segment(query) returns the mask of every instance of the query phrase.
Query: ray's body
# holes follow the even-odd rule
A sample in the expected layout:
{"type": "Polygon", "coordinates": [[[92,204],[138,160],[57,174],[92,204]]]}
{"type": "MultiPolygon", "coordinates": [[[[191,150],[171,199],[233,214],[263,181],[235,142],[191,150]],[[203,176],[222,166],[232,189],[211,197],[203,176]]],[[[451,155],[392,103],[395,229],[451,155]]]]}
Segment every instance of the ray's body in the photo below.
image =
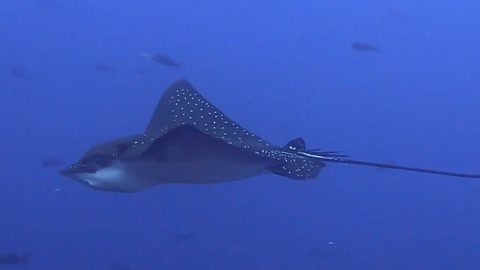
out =
{"type": "Polygon", "coordinates": [[[112,140],[92,147],[79,161],[62,170],[62,174],[99,190],[123,192],[136,192],[156,185],[181,183],[194,184],[213,184],[240,180],[264,174],[274,174],[295,180],[308,180],[317,178],[321,170],[329,163],[338,163],[359,165],[469,178],[480,178],[480,175],[465,174],[348,159],[346,155],[316,149],[308,151],[305,147],[305,141],[301,138],[294,139],[284,146],[275,146],[240,125],[228,117],[206,99],[186,80],[179,80],[171,85],[162,96],[153,114],[147,127],[143,133],[112,140]]]}

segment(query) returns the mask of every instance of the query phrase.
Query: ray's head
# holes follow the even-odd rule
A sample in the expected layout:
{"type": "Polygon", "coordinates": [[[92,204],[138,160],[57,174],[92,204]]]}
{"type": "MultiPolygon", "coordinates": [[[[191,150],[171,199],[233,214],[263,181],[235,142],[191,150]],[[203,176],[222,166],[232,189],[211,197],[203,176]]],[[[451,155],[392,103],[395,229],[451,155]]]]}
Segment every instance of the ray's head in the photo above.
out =
{"type": "Polygon", "coordinates": [[[60,173],[65,176],[73,179],[81,183],[86,184],[96,189],[108,189],[110,186],[115,184],[115,181],[121,177],[121,171],[115,169],[115,165],[118,161],[120,157],[128,148],[130,145],[122,139],[116,141],[100,144],[93,147],[88,151],[76,162],[60,170],[60,173]]]}

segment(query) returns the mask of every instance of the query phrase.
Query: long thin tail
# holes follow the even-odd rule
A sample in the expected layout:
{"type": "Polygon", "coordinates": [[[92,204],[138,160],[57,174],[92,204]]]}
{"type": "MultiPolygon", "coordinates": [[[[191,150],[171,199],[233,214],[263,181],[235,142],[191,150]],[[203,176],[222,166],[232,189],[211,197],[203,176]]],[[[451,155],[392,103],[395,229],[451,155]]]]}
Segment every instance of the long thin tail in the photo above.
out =
{"type": "Polygon", "coordinates": [[[428,169],[396,165],[392,164],[371,162],[356,160],[342,158],[340,155],[333,155],[328,152],[320,152],[316,150],[312,150],[308,151],[302,151],[297,154],[317,159],[326,162],[338,163],[359,165],[363,166],[367,166],[381,168],[401,170],[440,175],[452,176],[456,177],[469,178],[480,178],[480,174],[469,174],[453,172],[428,169]]]}

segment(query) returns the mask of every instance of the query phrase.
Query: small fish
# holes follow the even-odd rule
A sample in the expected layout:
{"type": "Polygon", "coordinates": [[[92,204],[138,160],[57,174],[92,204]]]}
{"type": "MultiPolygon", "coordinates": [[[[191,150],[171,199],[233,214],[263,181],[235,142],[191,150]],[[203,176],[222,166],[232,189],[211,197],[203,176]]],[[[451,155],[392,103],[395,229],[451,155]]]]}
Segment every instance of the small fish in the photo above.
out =
{"type": "Polygon", "coordinates": [[[39,6],[46,9],[52,9],[56,8],[58,3],[52,0],[39,0],[38,3],[39,6]]]}
{"type": "MultiPolygon", "coordinates": [[[[111,140],[94,146],[76,162],[60,171],[61,174],[97,190],[123,192],[137,192],[160,184],[206,184],[221,183],[241,180],[264,174],[275,174],[292,180],[308,180],[317,178],[321,170],[329,163],[337,163],[376,167],[468,178],[480,178],[480,175],[466,174],[349,159],[347,155],[340,154],[334,151],[324,151],[320,149],[307,150],[304,139],[298,138],[292,140],[283,146],[276,146],[261,138],[232,120],[205,98],[187,80],[178,80],[169,86],[159,101],[147,127],[142,133],[111,140]]],[[[127,119],[128,115],[119,114],[127,119]]]]}
{"type": "Polygon", "coordinates": [[[134,71],[137,75],[142,76],[146,75],[147,73],[148,75],[148,69],[144,67],[138,67],[134,69],[134,71]]]}
{"type": "Polygon", "coordinates": [[[325,246],[315,248],[310,251],[310,255],[314,258],[319,259],[324,259],[333,257],[337,255],[338,255],[338,251],[333,242],[330,242],[325,246]]]}
{"type": "Polygon", "coordinates": [[[165,54],[151,53],[144,52],[143,55],[144,56],[153,60],[158,63],[166,66],[179,68],[182,65],[169,56],[165,54]]]}
{"type": "Polygon", "coordinates": [[[64,161],[58,158],[54,157],[49,157],[42,160],[41,165],[44,167],[57,167],[62,166],[64,165],[64,161]]]}
{"type": "Polygon", "coordinates": [[[373,45],[367,43],[361,42],[356,42],[352,44],[352,47],[354,50],[366,52],[379,52],[379,48],[373,45]]]}
{"type": "Polygon", "coordinates": [[[3,253],[5,254],[0,254],[0,265],[9,265],[24,264],[28,263],[31,253],[26,253],[21,255],[12,253],[3,253]]]}
{"type": "Polygon", "coordinates": [[[9,65],[8,68],[11,74],[14,78],[23,79],[27,79],[31,78],[31,74],[29,72],[25,67],[18,65],[9,65]]]}
{"type": "Polygon", "coordinates": [[[185,233],[177,233],[173,235],[173,241],[178,244],[179,243],[187,242],[195,239],[196,237],[196,235],[192,233],[188,233],[189,232],[185,233]]]}
{"type": "Polygon", "coordinates": [[[113,270],[132,270],[132,267],[128,265],[121,264],[115,263],[110,263],[109,266],[110,269],[113,270]]]}
{"type": "Polygon", "coordinates": [[[99,63],[92,66],[93,70],[100,73],[106,73],[114,71],[116,69],[111,65],[103,63],[99,63]]]}

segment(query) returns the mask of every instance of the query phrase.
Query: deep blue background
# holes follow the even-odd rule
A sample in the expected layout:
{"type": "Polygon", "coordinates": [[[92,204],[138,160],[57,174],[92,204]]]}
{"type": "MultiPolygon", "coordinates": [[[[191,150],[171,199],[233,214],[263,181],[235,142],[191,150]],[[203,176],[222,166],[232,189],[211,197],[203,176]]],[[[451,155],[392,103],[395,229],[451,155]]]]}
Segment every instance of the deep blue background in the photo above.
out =
{"type": "Polygon", "coordinates": [[[179,185],[157,187],[137,194],[116,194],[99,192],[60,176],[55,169],[43,168],[40,163],[46,156],[58,156],[70,162],[77,160],[89,147],[102,141],[143,131],[163,90],[176,79],[184,77],[231,118],[273,143],[282,144],[298,136],[304,137],[309,147],[343,151],[359,159],[466,172],[479,172],[480,58],[480,2],[475,0],[449,1],[418,0],[394,1],[235,1],[205,0],[130,1],[96,0],[69,1],[1,0],[0,5],[0,117],[1,131],[0,182],[0,252],[33,251],[30,269],[64,270],[107,269],[110,261],[131,266],[135,269],[226,269],[230,270],[335,269],[480,269],[480,185],[479,181],[332,164],[314,181],[298,182],[275,176],[265,176],[234,183],[204,186],[179,185]],[[144,51],[166,53],[184,63],[181,71],[161,66],[141,56],[144,51]],[[379,46],[380,54],[352,51],[350,44],[356,41],[367,41],[379,46]],[[32,74],[28,79],[13,78],[8,69],[11,64],[23,66],[32,74]],[[175,244],[173,235],[186,232],[195,233],[195,240],[175,244]],[[106,73],[97,72],[91,67],[102,62],[116,68],[106,73]]]}

